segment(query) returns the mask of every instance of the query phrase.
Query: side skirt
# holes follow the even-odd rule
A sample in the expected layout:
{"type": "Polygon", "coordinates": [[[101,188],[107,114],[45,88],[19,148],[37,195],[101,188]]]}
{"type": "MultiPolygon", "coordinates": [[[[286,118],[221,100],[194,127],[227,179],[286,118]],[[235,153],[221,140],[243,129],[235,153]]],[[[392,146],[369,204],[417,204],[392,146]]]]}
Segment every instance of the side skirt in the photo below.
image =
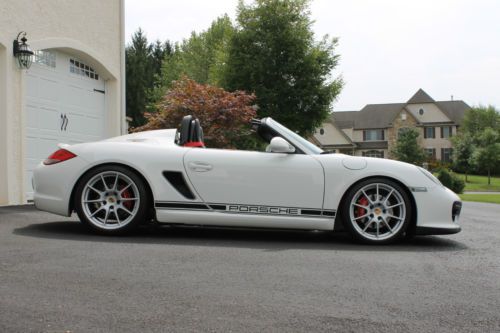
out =
{"type": "Polygon", "coordinates": [[[315,230],[333,230],[335,218],[335,210],[323,210],[293,207],[280,207],[256,205],[245,205],[229,204],[211,203],[157,202],[155,204],[157,218],[158,222],[200,225],[223,226],[251,227],[264,228],[298,229],[315,230]]]}

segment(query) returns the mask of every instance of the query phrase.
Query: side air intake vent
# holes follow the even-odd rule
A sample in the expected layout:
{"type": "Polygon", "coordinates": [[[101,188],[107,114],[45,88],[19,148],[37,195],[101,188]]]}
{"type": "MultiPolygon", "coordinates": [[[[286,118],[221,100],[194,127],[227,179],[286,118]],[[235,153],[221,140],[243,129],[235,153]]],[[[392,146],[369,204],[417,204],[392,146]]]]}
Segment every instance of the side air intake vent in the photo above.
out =
{"type": "Polygon", "coordinates": [[[187,184],[182,172],[174,171],[164,171],[163,174],[164,176],[171,185],[181,194],[186,198],[189,199],[195,199],[195,197],[193,193],[187,184]]]}

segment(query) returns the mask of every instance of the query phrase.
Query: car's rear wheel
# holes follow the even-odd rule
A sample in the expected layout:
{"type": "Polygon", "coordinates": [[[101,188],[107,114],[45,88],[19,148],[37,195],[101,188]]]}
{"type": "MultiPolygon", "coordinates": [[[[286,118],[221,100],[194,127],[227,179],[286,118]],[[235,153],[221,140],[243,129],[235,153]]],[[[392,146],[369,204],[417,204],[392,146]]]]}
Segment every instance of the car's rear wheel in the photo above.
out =
{"type": "Polygon", "coordinates": [[[139,224],[146,219],[150,202],[146,186],[140,177],[128,169],[120,166],[102,166],[91,171],[84,176],[77,185],[75,196],[75,206],[79,219],[94,230],[104,234],[120,234],[132,230],[139,224]]]}
{"type": "Polygon", "coordinates": [[[400,185],[393,181],[383,178],[372,178],[359,183],[350,189],[346,195],[342,205],[342,213],[344,226],[356,240],[366,243],[377,244],[385,244],[394,242],[400,240],[404,235],[411,222],[411,216],[412,216],[410,199],[407,193],[400,185]]]}

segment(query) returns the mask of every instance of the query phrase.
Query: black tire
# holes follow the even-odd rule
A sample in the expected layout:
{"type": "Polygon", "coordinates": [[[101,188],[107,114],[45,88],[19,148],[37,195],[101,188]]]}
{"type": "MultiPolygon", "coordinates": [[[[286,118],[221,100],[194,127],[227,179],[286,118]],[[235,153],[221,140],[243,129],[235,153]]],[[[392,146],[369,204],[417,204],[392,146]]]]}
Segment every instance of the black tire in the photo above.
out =
{"type": "Polygon", "coordinates": [[[79,181],[76,187],[74,199],[74,206],[80,220],[84,224],[97,233],[107,235],[119,235],[131,232],[140,224],[147,221],[151,213],[151,199],[147,185],[136,173],[125,167],[114,165],[104,165],[91,170],[84,175],[79,181]],[[104,180],[99,185],[99,177],[104,180]],[[89,200],[89,196],[94,196],[93,200],[89,200]],[[115,183],[113,183],[113,177],[116,177],[115,183]],[[113,189],[107,187],[113,184],[113,189]],[[109,218],[111,223],[107,224],[109,218]],[[91,184],[96,186],[89,187],[91,184]],[[126,213],[128,211],[133,214],[126,213]]]}
{"type": "Polygon", "coordinates": [[[343,226],[351,235],[356,241],[367,244],[387,244],[399,241],[404,237],[412,221],[412,207],[408,191],[397,183],[389,179],[376,177],[365,180],[358,183],[348,190],[341,204],[341,215],[343,226]]]}

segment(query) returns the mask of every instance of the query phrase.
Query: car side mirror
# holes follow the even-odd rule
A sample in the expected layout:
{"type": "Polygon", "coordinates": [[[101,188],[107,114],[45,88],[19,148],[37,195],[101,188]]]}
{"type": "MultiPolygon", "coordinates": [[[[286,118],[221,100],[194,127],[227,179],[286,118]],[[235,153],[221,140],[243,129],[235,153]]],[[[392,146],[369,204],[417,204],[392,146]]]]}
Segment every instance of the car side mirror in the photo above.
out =
{"type": "Polygon", "coordinates": [[[295,147],[281,137],[273,137],[268,147],[267,151],[274,153],[294,153],[295,151],[295,147]]]}

